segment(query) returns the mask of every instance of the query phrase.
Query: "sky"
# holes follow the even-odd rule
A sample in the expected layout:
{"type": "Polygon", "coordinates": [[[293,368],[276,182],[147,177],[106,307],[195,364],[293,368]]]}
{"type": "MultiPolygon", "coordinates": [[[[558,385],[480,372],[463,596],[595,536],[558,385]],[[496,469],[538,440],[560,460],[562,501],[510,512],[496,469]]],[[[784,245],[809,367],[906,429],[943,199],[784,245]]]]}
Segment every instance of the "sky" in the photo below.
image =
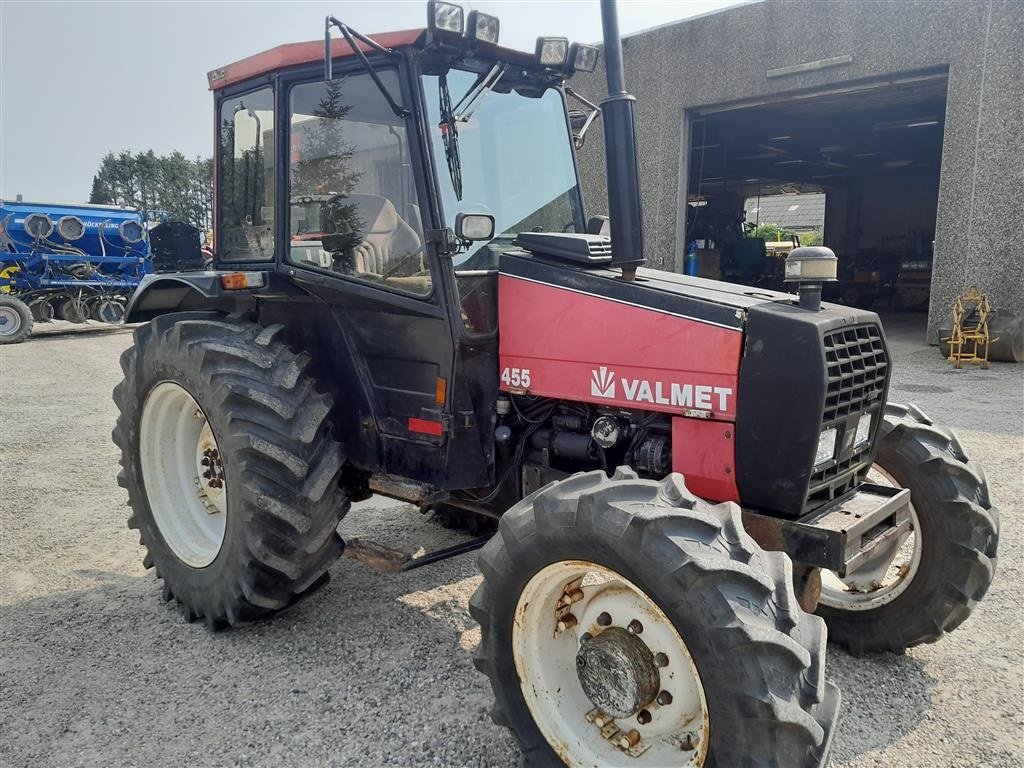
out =
{"type": "MultiPolygon", "coordinates": [[[[335,0],[331,2],[145,2],[61,2],[0,0],[0,198],[55,202],[85,202],[102,156],[110,151],[153,149],[158,155],[178,150],[190,157],[212,155],[212,96],[207,88],[207,71],[286,42],[322,39],[323,18],[330,13],[365,34],[425,26],[425,0],[335,0]]],[[[537,36],[567,36],[571,41],[594,42],[602,38],[597,0],[502,0],[461,5],[500,17],[502,44],[531,51],[537,36]]],[[[734,5],[742,0],[619,0],[619,26],[623,35],[734,5]]]]}

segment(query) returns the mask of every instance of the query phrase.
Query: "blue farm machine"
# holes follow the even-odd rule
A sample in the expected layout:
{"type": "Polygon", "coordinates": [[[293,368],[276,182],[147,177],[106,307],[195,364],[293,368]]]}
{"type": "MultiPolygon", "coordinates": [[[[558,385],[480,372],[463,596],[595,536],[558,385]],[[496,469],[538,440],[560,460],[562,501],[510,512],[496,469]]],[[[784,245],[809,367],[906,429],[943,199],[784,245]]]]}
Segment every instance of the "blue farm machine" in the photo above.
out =
{"type": "Polygon", "coordinates": [[[35,322],[48,322],[56,318],[77,323],[93,320],[108,323],[121,323],[127,302],[143,277],[153,271],[148,233],[143,217],[137,209],[95,205],[71,205],[0,200],[0,344],[19,342],[28,337],[35,322]]]}

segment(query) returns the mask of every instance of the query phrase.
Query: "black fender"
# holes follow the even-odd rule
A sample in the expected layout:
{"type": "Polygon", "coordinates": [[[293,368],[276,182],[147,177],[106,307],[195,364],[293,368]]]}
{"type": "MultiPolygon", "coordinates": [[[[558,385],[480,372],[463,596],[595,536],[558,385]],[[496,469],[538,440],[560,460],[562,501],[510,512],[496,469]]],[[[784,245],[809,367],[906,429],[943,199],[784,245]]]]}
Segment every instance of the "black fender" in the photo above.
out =
{"type": "Polygon", "coordinates": [[[251,289],[231,290],[223,288],[221,278],[226,272],[204,271],[199,272],[160,274],[152,274],[145,276],[134,293],[126,310],[124,321],[128,323],[144,322],[170,312],[197,310],[219,310],[230,312],[254,301],[255,295],[268,291],[271,273],[263,272],[247,272],[259,286],[251,289]]]}

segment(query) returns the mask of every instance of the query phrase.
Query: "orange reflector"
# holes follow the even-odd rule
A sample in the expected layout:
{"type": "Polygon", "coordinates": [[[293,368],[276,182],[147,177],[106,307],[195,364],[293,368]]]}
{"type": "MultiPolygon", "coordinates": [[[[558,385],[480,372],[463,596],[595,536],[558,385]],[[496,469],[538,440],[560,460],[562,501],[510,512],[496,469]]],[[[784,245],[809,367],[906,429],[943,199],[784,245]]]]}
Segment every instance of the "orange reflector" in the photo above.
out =
{"type": "Polygon", "coordinates": [[[445,378],[438,377],[436,384],[436,389],[435,400],[438,405],[444,405],[446,398],[446,387],[447,383],[445,378]]]}
{"type": "Polygon", "coordinates": [[[221,283],[223,288],[227,290],[237,290],[244,289],[248,287],[247,273],[229,273],[221,276],[221,283]]]}

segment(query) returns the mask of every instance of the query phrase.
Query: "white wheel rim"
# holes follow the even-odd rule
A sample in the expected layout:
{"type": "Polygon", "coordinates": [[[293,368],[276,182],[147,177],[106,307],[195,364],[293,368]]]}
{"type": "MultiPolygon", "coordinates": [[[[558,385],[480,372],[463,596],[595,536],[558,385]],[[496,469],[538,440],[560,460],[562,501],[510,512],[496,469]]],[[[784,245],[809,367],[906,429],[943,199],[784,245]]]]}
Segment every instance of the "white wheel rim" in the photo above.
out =
{"type": "Polygon", "coordinates": [[[584,561],[561,561],[545,567],[530,579],[517,602],[512,638],[513,655],[524,698],[534,720],[547,742],[570,768],[609,766],[703,766],[709,742],[708,709],[698,670],[681,636],[660,607],[633,583],[607,567],[584,561]],[[663,654],[664,665],[657,669],[659,697],[643,706],[639,714],[617,719],[601,714],[587,695],[577,673],[576,656],[587,634],[597,638],[606,628],[626,628],[634,619],[640,622],[643,630],[636,635],[653,654],[663,654]],[[608,627],[598,622],[603,613],[612,619],[608,627]],[[662,692],[669,692],[671,700],[661,704],[662,692]],[[629,738],[640,738],[630,747],[629,738]]]}
{"type": "MultiPolygon", "coordinates": [[[[822,570],[820,603],[833,609],[851,611],[864,611],[876,609],[893,601],[908,588],[919,568],[923,549],[918,518],[911,502],[910,509],[910,530],[893,549],[891,557],[882,559],[872,567],[864,567],[842,578],[832,571],[822,570]]],[[[887,471],[875,463],[866,478],[871,483],[898,488],[902,488],[887,471]]]]}
{"type": "Polygon", "coordinates": [[[144,485],[151,512],[164,540],[181,561],[194,568],[205,568],[216,559],[224,541],[227,510],[227,493],[222,462],[214,434],[205,414],[187,390],[174,382],[161,382],[150,391],[143,406],[140,424],[140,461],[144,485]]]}
{"type": "Polygon", "coordinates": [[[21,318],[17,311],[11,307],[5,306],[0,306],[0,336],[14,336],[19,330],[22,323],[21,318]]]}

